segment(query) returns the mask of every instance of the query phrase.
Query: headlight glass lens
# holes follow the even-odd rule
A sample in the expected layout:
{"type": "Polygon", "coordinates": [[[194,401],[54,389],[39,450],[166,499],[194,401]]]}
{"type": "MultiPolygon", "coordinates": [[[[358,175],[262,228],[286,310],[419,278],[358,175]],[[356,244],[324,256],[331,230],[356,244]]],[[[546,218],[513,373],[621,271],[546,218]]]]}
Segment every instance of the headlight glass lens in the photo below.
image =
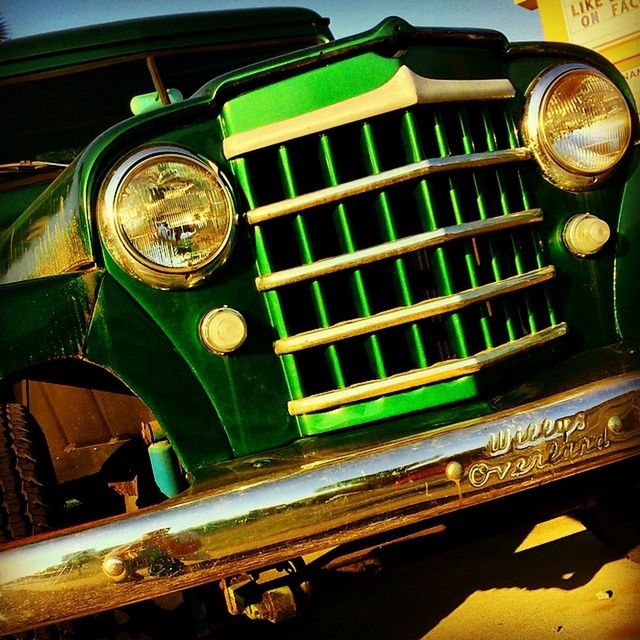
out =
{"type": "Polygon", "coordinates": [[[211,168],[192,157],[178,154],[150,156],[133,167],[123,178],[116,191],[113,206],[114,218],[120,237],[142,261],[174,273],[190,272],[211,262],[222,252],[228,242],[233,222],[232,202],[225,185],[211,168]]]}
{"type": "Polygon", "coordinates": [[[561,75],[548,87],[539,115],[541,142],[553,159],[568,171],[591,175],[605,172],[613,167],[621,158],[629,144],[631,133],[631,122],[629,110],[623,96],[614,84],[594,70],[580,68],[561,75]]]}

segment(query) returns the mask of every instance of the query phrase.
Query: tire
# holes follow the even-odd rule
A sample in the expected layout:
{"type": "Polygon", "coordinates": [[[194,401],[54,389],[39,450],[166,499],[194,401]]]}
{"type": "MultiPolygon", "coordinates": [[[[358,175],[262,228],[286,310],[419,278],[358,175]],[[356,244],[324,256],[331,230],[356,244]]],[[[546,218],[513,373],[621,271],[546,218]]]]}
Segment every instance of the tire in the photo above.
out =
{"type": "Polygon", "coordinates": [[[18,539],[51,530],[54,524],[56,485],[55,474],[46,441],[42,432],[31,415],[21,404],[0,404],[0,542],[18,539]]]}

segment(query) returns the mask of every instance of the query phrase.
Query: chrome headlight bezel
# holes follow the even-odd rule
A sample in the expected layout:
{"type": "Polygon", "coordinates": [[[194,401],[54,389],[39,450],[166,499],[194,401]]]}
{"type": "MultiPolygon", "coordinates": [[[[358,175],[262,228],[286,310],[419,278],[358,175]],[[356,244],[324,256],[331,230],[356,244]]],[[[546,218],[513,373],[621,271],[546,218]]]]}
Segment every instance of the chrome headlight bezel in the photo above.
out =
{"type": "Polygon", "coordinates": [[[553,184],[567,191],[583,191],[598,185],[614,171],[629,147],[633,127],[630,109],[621,91],[608,77],[593,66],[579,63],[564,63],[547,68],[534,80],[527,91],[522,126],[522,132],[525,144],[530,149],[537,161],[544,176],[553,184]],[[597,76],[618,92],[625,106],[629,132],[619,154],[611,166],[601,171],[588,171],[569,166],[559,158],[547,140],[545,125],[545,110],[552,92],[568,75],[586,72],[597,76]]]}
{"type": "Polygon", "coordinates": [[[232,192],[227,180],[215,165],[199,157],[185,148],[171,145],[156,145],[138,149],[117,163],[103,182],[98,201],[98,225],[102,239],[108,251],[116,262],[125,272],[144,283],[158,289],[184,289],[196,286],[222,265],[228,257],[232,247],[237,221],[236,209],[232,192]],[[226,231],[220,246],[197,265],[188,267],[172,267],[156,263],[145,256],[133,246],[122,225],[117,207],[118,197],[128,178],[134,170],[139,170],[150,164],[173,160],[181,162],[191,163],[207,173],[220,191],[225,203],[226,231]]]}

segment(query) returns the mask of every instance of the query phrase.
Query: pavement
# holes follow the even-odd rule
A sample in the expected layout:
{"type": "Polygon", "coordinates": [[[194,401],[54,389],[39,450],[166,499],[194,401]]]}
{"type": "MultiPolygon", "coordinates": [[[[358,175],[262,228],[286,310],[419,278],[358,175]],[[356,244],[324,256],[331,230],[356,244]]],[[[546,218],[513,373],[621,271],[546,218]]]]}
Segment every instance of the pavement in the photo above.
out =
{"type": "Polygon", "coordinates": [[[267,623],[240,622],[213,634],[215,639],[250,638],[288,640],[344,639],[427,640],[590,640],[623,640],[640,639],[640,565],[615,553],[575,519],[564,516],[537,525],[530,531],[509,532],[480,540],[435,556],[420,557],[415,552],[398,564],[397,559],[373,575],[334,572],[314,583],[313,596],[303,617],[275,625],[267,623]]]}

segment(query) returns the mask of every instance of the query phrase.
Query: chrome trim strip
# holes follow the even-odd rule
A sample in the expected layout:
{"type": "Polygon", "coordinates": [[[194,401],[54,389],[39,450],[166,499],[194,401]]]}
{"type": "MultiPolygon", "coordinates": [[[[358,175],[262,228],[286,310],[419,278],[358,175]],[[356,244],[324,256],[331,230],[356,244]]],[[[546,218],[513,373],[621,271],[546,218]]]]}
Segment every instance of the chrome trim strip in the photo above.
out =
{"type": "Polygon", "coordinates": [[[257,277],[255,281],[258,290],[265,291],[372,263],[378,261],[399,256],[427,248],[438,246],[453,241],[542,221],[543,217],[542,209],[537,208],[499,216],[492,218],[443,227],[430,231],[406,237],[379,245],[324,259],[257,277]]]}
{"type": "Polygon", "coordinates": [[[213,480],[198,493],[184,494],[161,505],[125,516],[2,546],[0,553],[0,634],[12,634],[39,625],[77,617],[269,566],[303,554],[317,552],[484,502],[640,454],[640,376],[637,372],[607,379],[493,415],[389,441],[388,432],[361,430],[359,441],[351,434],[305,439],[283,449],[216,465],[213,480]],[[164,550],[173,575],[149,575],[147,559],[158,558],[158,550],[164,550]],[[116,582],[103,573],[103,564],[114,574],[120,559],[134,574],[135,580],[116,582]],[[72,569],[73,558],[83,558],[82,568],[72,569]]]}
{"type": "Polygon", "coordinates": [[[391,309],[369,316],[345,321],[326,327],[301,333],[277,340],[274,344],[275,354],[282,355],[335,342],[356,336],[364,335],[392,327],[414,322],[427,318],[457,311],[475,303],[486,301],[547,281],[555,275],[555,267],[548,266],[454,294],[426,300],[413,305],[391,309]]]}
{"type": "Polygon", "coordinates": [[[327,204],[430,175],[454,170],[473,169],[488,166],[529,160],[533,155],[527,147],[517,148],[497,151],[455,155],[439,158],[428,159],[334,186],[322,189],[270,204],[261,206],[247,212],[246,217],[249,224],[259,224],[275,218],[293,214],[311,208],[327,204]]]}
{"type": "Polygon", "coordinates": [[[389,81],[377,88],[355,97],[293,117],[229,136],[223,143],[224,156],[229,160],[253,151],[301,137],[419,104],[448,103],[458,101],[509,99],[515,97],[515,88],[508,79],[483,79],[465,80],[435,79],[422,77],[403,65],[389,81]]]}
{"type": "Polygon", "coordinates": [[[566,322],[554,326],[493,348],[484,350],[472,356],[440,362],[430,366],[401,373],[382,379],[373,380],[289,401],[288,410],[291,415],[300,415],[335,408],[342,405],[414,388],[475,373],[484,368],[565,335],[567,331],[566,322]]]}

